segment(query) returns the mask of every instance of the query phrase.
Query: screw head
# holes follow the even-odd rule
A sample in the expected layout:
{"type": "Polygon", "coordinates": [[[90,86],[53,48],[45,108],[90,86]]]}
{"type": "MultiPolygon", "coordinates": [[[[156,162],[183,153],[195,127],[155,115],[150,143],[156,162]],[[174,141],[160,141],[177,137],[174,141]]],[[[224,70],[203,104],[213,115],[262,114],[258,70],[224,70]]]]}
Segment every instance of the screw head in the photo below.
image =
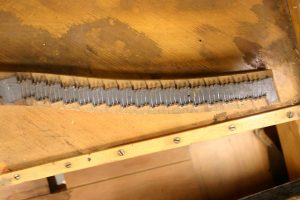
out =
{"type": "Polygon", "coordinates": [[[181,138],[179,137],[175,137],[173,140],[174,143],[177,144],[181,142],[181,138]]]}
{"type": "Polygon", "coordinates": [[[231,131],[235,131],[236,130],[236,126],[234,124],[230,124],[232,125],[229,125],[228,129],[231,131]]]}
{"type": "Polygon", "coordinates": [[[15,174],[14,177],[15,180],[18,180],[22,177],[18,174],[15,174]]]}
{"type": "Polygon", "coordinates": [[[295,114],[293,114],[295,113],[290,111],[288,112],[287,113],[287,117],[289,118],[293,118],[295,114]]]}
{"type": "Polygon", "coordinates": [[[66,168],[71,168],[72,166],[73,165],[69,162],[65,163],[65,165],[66,168]]]}
{"type": "Polygon", "coordinates": [[[118,153],[119,156],[124,156],[125,154],[125,150],[123,149],[119,149],[117,153],[118,153]]]}

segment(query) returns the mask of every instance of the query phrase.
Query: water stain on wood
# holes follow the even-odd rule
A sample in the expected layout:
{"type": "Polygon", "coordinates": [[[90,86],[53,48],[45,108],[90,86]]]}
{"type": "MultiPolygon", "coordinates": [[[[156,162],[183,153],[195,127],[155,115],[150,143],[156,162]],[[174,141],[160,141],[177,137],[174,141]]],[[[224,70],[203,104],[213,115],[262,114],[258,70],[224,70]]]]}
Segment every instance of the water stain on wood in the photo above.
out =
{"type": "Polygon", "coordinates": [[[84,24],[72,27],[61,39],[69,43],[76,43],[77,46],[82,47],[88,45],[90,49],[93,49],[93,52],[97,52],[97,55],[99,58],[98,62],[103,63],[103,64],[108,62],[108,56],[110,62],[116,62],[112,64],[122,64],[126,63],[137,66],[140,64],[149,63],[154,59],[160,56],[161,50],[158,48],[156,43],[147,37],[144,33],[140,33],[127,25],[116,19],[112,18],[107,18],[91,23],[84,24]]]}
{"type": "Polygon", "coordinates": [[[260,53],[262,46],[257,43],[256,43],[240,37],[235,37],[234,40],[234,42],[238,48],[243,54],[243,58],[246,63],[256,69],[262,69],[266,67],[264,63],[263,62],[262,57],[260,53]]]}
{"type": "MultiPolygon", "coordinates": [[[[189,77],[231,71],[250,70],[254,68],[244,62],[239,50],[233,41],[234,37],[244,38],[261,46],[264,53],[272,42],[282,35],[285,18],[281,20],[282,13],[277,4],[284,4],[279,0],[263,0],[261,4],[256,4],[250,0],[246,2],[238,0],[223,1],[193,0],[182,1],[176,0],[157,1],[153,0],[146,1],[138,0],[120,0],[104,1],[94,0],[82,3],[81,1],[75,2],[66,1],[58,3],[54,1],[39,0],[20,4],[8,3],[0,7],[14,15],[6,13],[9,17],[1,17],[0,21],[1,35],[2,49],[0,53],[0,64],[6,64],[6,69],[33,69],[47,72],[85,75],[110,76],[120,76],[128,78],[153,77],[189,77]],[[21,17],[30,12],[32,13],[31,17],[21,17]],[[211,7],[215,12],[207,12],[211,7]],[[154,28],[157,21],[159,29],[154,28]],[[54,33],[59,33],[59,40],[54,33]],[[41,16],[45,16],[45,19],[41,20],[41,16]],[[41,15],[41,10],[46,12],[41,15]],[[278,31],[276,27],[283,29],[278,31]],[[145,24],[142,23],[145,17],[145,24]],[[37,5],[34,9],[32,5],[37,5]],[[237,9],[235,13],[231,11],[237,9]]],[[[262,55],[258,54],[258,60],[262,60],[262,55]]]]}
{"type": "Polygon", "coordinates": [[[213,119],[214,121],[214,123],[218,123],[223,121],[228,120],[227,112],[221,112],[223,113],[219,113],[215,115],[213,119]]]}
{"type": "Polygon", "coordinates": [[[267,13],[263,12],[265,11],[259,12],[259,10],[255,11],[255,9],[252,10],[258,14],[256,15],[263,14],[267,14],[274,19],[275,24],[279,27],[286,32],[287,32],[289,37],[294,37],[294,33],[293,28],[290,17],[289,12],[288,4],[286,1],[282,2],[281,0],[263,0],[263,5],[264,5],[269,8],[269,12],[267,13]]]}
{"type": "Polygon", "coordinates": [[[235,0],[225,0],[227,1],[213,0],[177,0],[177,9],[180,10],[197,10],[214,9],[218,9],[226,7],[230,7],[237,1],[235,0]]]}
{"type": "Polygon", "coordinates": [[[295,48],[291,41],[295,41],[295,37],[292,31],[292,27],[288,17],[288,11],[285,3],[279,0],[263,0],[262,4],[257,4],[252,6],[251,11],[256,15],[257,19],[257,23],[244,22],[240,23],[238,30],[238,36],[234,38],[234,42],[238,48],[243,54],[244,61],[248,64],[254,68],[265,68],[265,64],[262,59],[263,57],[261,52],[266,52],[273,53],[270,51],[279,51],[278,57],[273,59],[275,60],[281,57],[285,57],[286,52],[287,48],[289,51],[295,48]],[[271,35],[271,34],[280,36],[275,40],[270,43],[267,42],[271,35]],[[287,45],[282,46],[281,41],[285,40],[287,45]],[[273,27],[271,31],[265,28],[270,26],[273,27]],[[277,45],[274,43],[280,43],[277,45]],[[276,49],[273,47],[276,46],[276,49]]]}
{"type": "Polygon", "coordinates": [[[202,63],[206,63],[206,67],[212,69],[216,67],[224,70],[233,71],[235,70],[235,66],[239,66],[239,70],[247,70],[251,68],[246,65],[247,64],[241,65],[240,57],[236,55],[234,49],[228,49],[225,51],[221,48],[216,48],[217,45],[225,44],[231,42],[231,38],[223,31],[216,26],[208,24],[203,24],[194,30],[199,36],[201,43],[199,43],[200,47],[199,54],[202,59],[202,63]]]}
{"type": "Polygon", "coordinates": [[[220,29],[215,26],[213,26],[209,24],[202,24],[201,26],[196,28],[196,32],[200,35],[206,35],[208,33],[212,33],[216,35],[220,34],[224,34],[224,32],[220,30],[220,29]]]}
{"type": "MultiPolygon", "coordinates": [[[[280,42],[284,38],[289,43],[294,38],[289,30],[292,30],[291,23],[289,22],[287,10],[285,8],[285,4],[278,0],[263,0],[262,4],[257,4],[252,6],[251,11],[256,15],[257,19],[257,23],[245,22],[241,22],[238,29],[238,36],[234,38],[234,42],[243,55],[244,62],[256,69],[261,68],[266,68],[263,58],[262,52],[270,52],[271,45],[275,45],[273,43],[280,42]],[[268,39],[270,38],[270,34],[283,35],[278,39],[272,41],[272,43],[268,43],[268,39]],[[265,28],[270,26],[273,27],[271,31],[265,28]]],[[[286,53],[280,48],[275,51],[283,51],[277,56],[281,57],[286,53]]],[[[293,47],[289,45],[288,49],[293,49],[293,47]]]]}
{"type": "Polygon", "coordinates": [[[195,11],[209,9],[218,9],[226,7],[231,7],[235,2],[236,4],[237,0],[229,0],[225,1],[213,0],[168,0],[163,1],[151,0],[144,1],[142,0],[120,0],[120,6],[123,10],[124,9],[132,10],[136,8],[143,10],[159,10],[164,9],[168,10],[168,9],[184,11],[183,10],[191,11],[195,11]]]}
{"type": "Polygon", "coordinates": [[[67,33],[60,38],[54,38],[46,31],[22,24],[16,17],[9,13],[5,12],[0,12],[0,26],[3,31],[0,32],[0,42],[2,46],[7,48],[2,49],[0,53],[0,58],[2,63],[18,63],[45,66],[43,65],[75,66],[79,69],[86,68],[89,73],[93,73],[91,66],[95,69],[100,68],[107,70],[111,70],[118,69],[120,65],[129,66],[133,69],[147,64],[151,64],[154,59],[160,57],[161,50],[154,41],[148,38],[144,33],[140,33],[121,21],[113,18],[104,18],[91,23],[82,24],[71,27],[67,33]]]}

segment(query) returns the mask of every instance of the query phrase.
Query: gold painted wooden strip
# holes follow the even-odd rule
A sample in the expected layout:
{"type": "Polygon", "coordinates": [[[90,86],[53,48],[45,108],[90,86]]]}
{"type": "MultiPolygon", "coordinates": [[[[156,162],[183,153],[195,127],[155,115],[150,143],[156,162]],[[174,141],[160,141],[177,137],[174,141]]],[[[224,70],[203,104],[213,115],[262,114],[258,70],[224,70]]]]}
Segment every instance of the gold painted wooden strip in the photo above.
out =
{"type": "Polygon", "coordinates": [[[296,120],[300,118],[300,105],[299,105],[289,107],[271,111],[238,119],[233,120],[208,126],[173,134],[166,136],[120,146],[103,150],[89,154],[74,157],[29,168],[0,175],[0,185],[10,185],[43,178],[58,174],[65,173],[104,164],[153,153],[157,152],[189,145],[196,142],[209,140],[246,131],[260,128],[296,120]]]}

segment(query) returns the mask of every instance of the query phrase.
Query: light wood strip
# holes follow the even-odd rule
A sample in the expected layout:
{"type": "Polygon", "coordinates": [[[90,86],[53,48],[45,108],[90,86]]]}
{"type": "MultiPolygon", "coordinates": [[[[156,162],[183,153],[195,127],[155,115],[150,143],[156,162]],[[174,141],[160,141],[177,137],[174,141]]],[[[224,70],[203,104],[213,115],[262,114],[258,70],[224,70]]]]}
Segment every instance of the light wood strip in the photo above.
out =
{"type": "Polygon", "coordinates": [[[295,180],[300,178],[300,145],[299,147],[300,141],[300,121],[298,120],[299,121],[295,121],[278,125],[277,126],[278,133],[280,140],[280,141],[284,155],[286,165],[289,175],[290,180],[295,180]]]}
{"type": "Polygon", "coordinates": [[[104,181],[112,179],[142,172],[155,169],[161,167],[178,163],[190,160],[190,155],[188,147],[184,147],[160,152],[144,156],[140,156],[136,158],[126,160],[119,162],[110,163],[94,167],[76,171],[64,174],[65,180],[67,184],[68,189],[97,182],[104,181]]]}
{"type": "Polygon", "coordinates": [[[193,168],[193,164],[191,160],[187,160],[178,163],[160,167],[150,170],[148,170],[133,174],[103,181],[72,188],[62,192],[41,196],[31,199],[38,200],[115,200],[121,200],[125,199],[136,200],[170,200],[174,199],[179,200],[191,200],[200,199],[202,191],[198,183],[197,177],[193,168]]]}
{"type": "MultiPolygon", "coordinates": [[[[275,150],[273,143],[265,144],[255,133],[264,133],[263,129],[259,129],[225,137],[214,140],[196,143],[189,146],[160,152],[112,163],[64,174],[68,190],[59,195],[47,195],[46,199],[60,199],[71,194],[69,199],[81,199],[73,193],[80,194],[82,199],[97,199],[100,195],[103,199],[141,199],[139,194],[148,194],[143,199],[157,199],[158,195],[162,199],[179,199],[175,191],[181,191],[187,195],[187,191],[195,194],[195,191],[189,189],[185,186],[182,188],[172,181],[184,181],[182,177],[194,176],[190,180],[189,185],[196,182],[199,187],[197,195],[194,199],[204,200],[235,199],[266,189],[273,186],[272,170],[274,166],[280,166],[280,160],[275,160],[279,162],[269,163],[269,153],[275,150]],[[178,167],[183,162],[190,161],[190,155],[192,158],[192,167],[184,171],[178,167]],[[161,180],[164,174],[156,175],[155,171],[164,173],[171,170],[175,177],[163,177],[170,180],[161,180]],[[117,183],[125,183],[122,191],[115,191],[117,183]],[[153,182],[150,187],[140,187],[140,185],[148,185],[150,180],[153,182]],[[162,188],[154,193],[153,188],[162,188]],[[172,188],[170,194],[166,188],[172,188]],[[167,187],[163,182],[169,182],[167,187]],[[161,170],[166,167],[170,170],[161,170]],[[127,196],[124,198],[124,192],[127,196]],[[142,184],[137,181],[141,180],[142,184]]],[[[181,199],[188,199],[188,197],[183,198],[181,199]]]]}
{"type": "Polygon", "coordinates": [[[250,131],[244,132],[240,134],[225,137],[210,141],[202,142],[190,145],[190,151],[193,162],[193,166],[197,175],[200,188],[204,193],[201,200],[207,199],[211,200],[232,199],[238,199],[244,196],[269,188],[273,186],[273,180],[272,173],[273,165],[280,165],[279,161],[270,164],[269,152],[274,152],[274,149],[264,143],[256,136],[255,132],[257,131],[264,132],[261,128],[260,130],[250,131]]]}
{"type": "Polygon", "coordinates": [[[291,121],[299,119],[300,113],[300,106],[299,105],[281,109],[242,118],[213,125],[173,134],[166,136],[135,143],[120,146],[88,154],[45,164],[17,171],[4,174],[0,176],[0,185],[7,185],[21,183],[27,181],[43,178],[57,174],[64,173],[108,163],[135,157],[161,151],[189,145],[196,142],[209,140],[246,131],[291,121]],[[181,140],[178,142],[174,142],[175,137],[181,140]],[[120,155],[119,150],[122,150],[124,155],[120,155]]]}
{"type": "Polygon", "coordinates": [[[16,185],[5,186],[0,188],[0,199],[3,200],[22,200],[48,194],[50,193],[48,184],[47,179],[43,178],[45,179],[41,179],[20,184],[16,185]]]}

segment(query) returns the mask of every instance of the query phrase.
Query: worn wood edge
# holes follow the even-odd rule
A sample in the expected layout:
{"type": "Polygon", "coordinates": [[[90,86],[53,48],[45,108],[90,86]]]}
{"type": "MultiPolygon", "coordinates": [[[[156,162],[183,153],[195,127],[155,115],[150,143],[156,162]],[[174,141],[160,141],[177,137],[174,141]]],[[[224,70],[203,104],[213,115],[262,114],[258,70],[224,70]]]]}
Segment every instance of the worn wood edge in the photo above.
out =
{"type": "Polygon", "coordinates": [[[0,175],[0,186],[16,184],[39,179],[55,175],[92,167],[99,165],[132,158],[157,152],[172,149],[189,145],[196,142],[210,140],[229,135],[240,133],[251,130],[297,120],[300,118],[300,105],[297,105],[288,107],[263,113],[229,121],[208,126],[194,129],[172,134],[167,136],[160,137],[139,142],[123,145],[99,151],[89,154],[82,155],[69,158],[20,170],[7,173],[0,175]]]}
{"type": "Polygon", "coordinates": [[[39,73],[19,72],[14,73],[0,72],[0,79],[9,78],[7,77],[16,76],[20,79],[32,79],[36,81],[46,81],[52,83],[58,82],[65,86],[74,85],[88,86],[92,87],[96,87],[115,88],[113,87],[124,88],[133,87],[134,89],[164,87],[162,88],[175,87],[183,87],[191,85],[194,86],[204,85],[223,84],[239,82],[254,80],[263,79],[267,77],[273,77],[272,69],[265,69],[263,70],[233,72],[221,75],[209,76],[203,76],[188,78],[162,79],[113,79],[90,77],[74,76],[58,74],[39,73]]]}

